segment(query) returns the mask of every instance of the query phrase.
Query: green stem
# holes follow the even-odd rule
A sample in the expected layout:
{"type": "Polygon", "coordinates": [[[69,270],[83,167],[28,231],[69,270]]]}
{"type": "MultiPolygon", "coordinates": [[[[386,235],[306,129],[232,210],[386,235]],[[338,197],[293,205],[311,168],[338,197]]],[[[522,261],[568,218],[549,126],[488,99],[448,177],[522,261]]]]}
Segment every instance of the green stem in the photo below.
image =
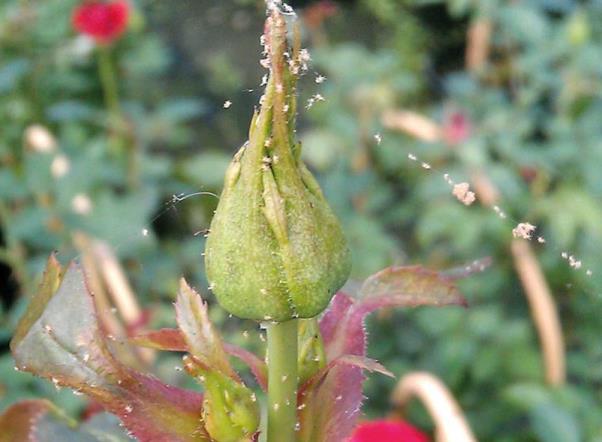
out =
{"type": "Polygon", "coordinates": [[[121,113],[119,101],[119,95],[117,82],[115,76],[111,58],[110,48],[107,46],[99,46],[98,51],[98,63],[100,80],[102,85],[104,97],[105,105],[110,113],[111,117],[119,117],[121,113]]]}
{"type": "Polygon", "coordinates": [[[136,155],[136,149],[133,141],[127,135],[125,124],[125,120],[120,105],[118,84],[112,59],[110,46],[98,46],[98,62],[99,74],[104,96],[104,100],[109,116],[109,128],[110,134],[109,145],[111,150],[116,157],[121,156],[123,150],[127,150],[126,154],[128,181],[130,187],[136,187],[138,180],[138,167],[136,155]]]}
{"type": "Polygon", "coordinates": [[[291,320],[281,323],[270,323],[267,328],[268,350],[268,421],[267,442],[292,442],[296,440],[297,409],[297,387],[298,383],[297,362],[297,350],[298,320],[291,320]]]}

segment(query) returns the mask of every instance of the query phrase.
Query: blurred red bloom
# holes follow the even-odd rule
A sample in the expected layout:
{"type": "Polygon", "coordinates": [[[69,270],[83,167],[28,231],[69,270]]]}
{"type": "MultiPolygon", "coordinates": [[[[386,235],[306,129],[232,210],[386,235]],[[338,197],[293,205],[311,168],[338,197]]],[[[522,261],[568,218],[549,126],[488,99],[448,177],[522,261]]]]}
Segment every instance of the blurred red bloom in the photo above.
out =
{"type": "Polygon", "coordinates": [[[128,22],[130,10],[126,0],[103,1],[95,0],[85,2],[73,10],[72,21],[74,27],[78,32],[92,37],[97,43],[106,44],[110,43],[118,38],[125,32],[128,22]]]}
{"type": "Polygon", "coordinates": [[[455,145],[464,142],[470,137],[472,128],[471,122],[468,116],[464,113],[460,111],[456,111],[447,115],[443,125],[444,139],[450,144],[455,145]]]}
{"type": "Polygon", "coordinates": [[[428,437],[422,432],[406,422],[398,420],[378,420],[360,424],[355,430],[348,442],[429,442],[428,437]]]}
{"type": "Polygon", "coordinates": [[[329,0],[323,0],[305,8],[304,15],[305,21],[307,26],[311,28],[315,28],[320,26],[326,19],[335,15],[338,13],[338,7],[333,1],[329,0]]]}

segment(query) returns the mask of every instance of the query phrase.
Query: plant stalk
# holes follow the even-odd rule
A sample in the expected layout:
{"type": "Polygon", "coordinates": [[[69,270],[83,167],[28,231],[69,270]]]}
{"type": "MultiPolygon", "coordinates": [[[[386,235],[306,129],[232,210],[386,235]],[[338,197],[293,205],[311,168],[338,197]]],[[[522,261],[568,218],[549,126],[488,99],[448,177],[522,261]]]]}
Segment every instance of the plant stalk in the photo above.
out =
{"type": "Polygon", "coordinates": [[[100,79],[103,90],[105,105],[112,118],[119,117],[121,113],[119,101],[118,85],[115,76],[111,58],[110,48],[107,46],[98,46],[98,66],[100,79]]]}
{"type": "Polygon", "coordinates": [[[298,321],[295,319],[280,323],[269,323],[267,329],[268,351],[268,421],[267,442],[292,442],[296,440],[297,409],[297,394],[298,378],[297,357],[298,321]]]}
{"type": "Polygon", "coordinates": [[[104,101],[109,117],[109,146],[115,156],[120,157],[125,150],[127,166],[128,182],[131,188],[136,186],[138,182],[138,169],[135,146],[133,142],[127,134],[126,127],[126,122],[120,105],[118,84],[112,59],[110,46],[103,45],[98,47],[98,63],[99,75],[104,97],[104,101]]]}

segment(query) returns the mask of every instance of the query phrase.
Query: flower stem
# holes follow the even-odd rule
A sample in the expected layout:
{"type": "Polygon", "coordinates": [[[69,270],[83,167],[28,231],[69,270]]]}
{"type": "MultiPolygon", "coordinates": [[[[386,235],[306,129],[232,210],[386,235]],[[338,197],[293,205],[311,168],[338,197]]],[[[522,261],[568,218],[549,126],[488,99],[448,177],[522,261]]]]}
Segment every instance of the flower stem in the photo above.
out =
{"type": "Polygon", "coordinates": [[[105,104],[109,117],[109,146],[111,150],[116,157],[120,157],[124,151],[126,155],[128,180],[130,187],[135,187],[138,181],[138,168],[135,145],[128,135],[126,124],[121,108],[119,98],[119,90],[111,55],[111,50],[110,46],[102,45],[98,47],[98,61],[99,75],[103,91],[105,104]]]}
{"type": "Polygon", "coordinates": [[[297,387],[298,383],[297,364],[297,347],[298,321],[295,319],[280,323],[270,323],[267,328],[268,350],[268,421],[267,442],[292,442],[296,440],[295,431],[297,420],[297,387]]]}
{"type": "Polygon", "coordinates": [[[121,112],[119,102],[118,86],[115,76],[111,58],[110,49],[108,46],[99,46],[98,51],[98,63],[100,79],[102,85],[105,104],[112,118],[120,116],[121,112]]]}

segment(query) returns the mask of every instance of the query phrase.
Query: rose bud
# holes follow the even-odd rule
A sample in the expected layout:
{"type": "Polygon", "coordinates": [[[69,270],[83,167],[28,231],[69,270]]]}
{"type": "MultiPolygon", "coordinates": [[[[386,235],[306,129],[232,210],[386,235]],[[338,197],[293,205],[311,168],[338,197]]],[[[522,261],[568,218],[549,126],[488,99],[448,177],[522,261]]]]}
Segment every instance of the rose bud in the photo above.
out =
{"type": "Polygon", "coordinates": [[[270,76],[259,110],[252,119],[248,141],[235,156],[226,173],[224,187],[208,236],[205,254],[206,271],[210,286],[222,307],[238,317],[258,320],[285,321],[296,317],[307,318],[314,317],[325,309],[334,293],[345,283],[350,271],[350,253],[339,222],[326,201],[316,180],[300,158],[301,145],[295,141],[296,85],[297,76],[305,66],[305,58],[297,43],[291,52],[287,47],[285,22],[281,15],[275,13],[267,20],[265,41],[269,58],[270,76]],[[285,52],[290,53],[290,58],[285,58],[285,52]]]}

